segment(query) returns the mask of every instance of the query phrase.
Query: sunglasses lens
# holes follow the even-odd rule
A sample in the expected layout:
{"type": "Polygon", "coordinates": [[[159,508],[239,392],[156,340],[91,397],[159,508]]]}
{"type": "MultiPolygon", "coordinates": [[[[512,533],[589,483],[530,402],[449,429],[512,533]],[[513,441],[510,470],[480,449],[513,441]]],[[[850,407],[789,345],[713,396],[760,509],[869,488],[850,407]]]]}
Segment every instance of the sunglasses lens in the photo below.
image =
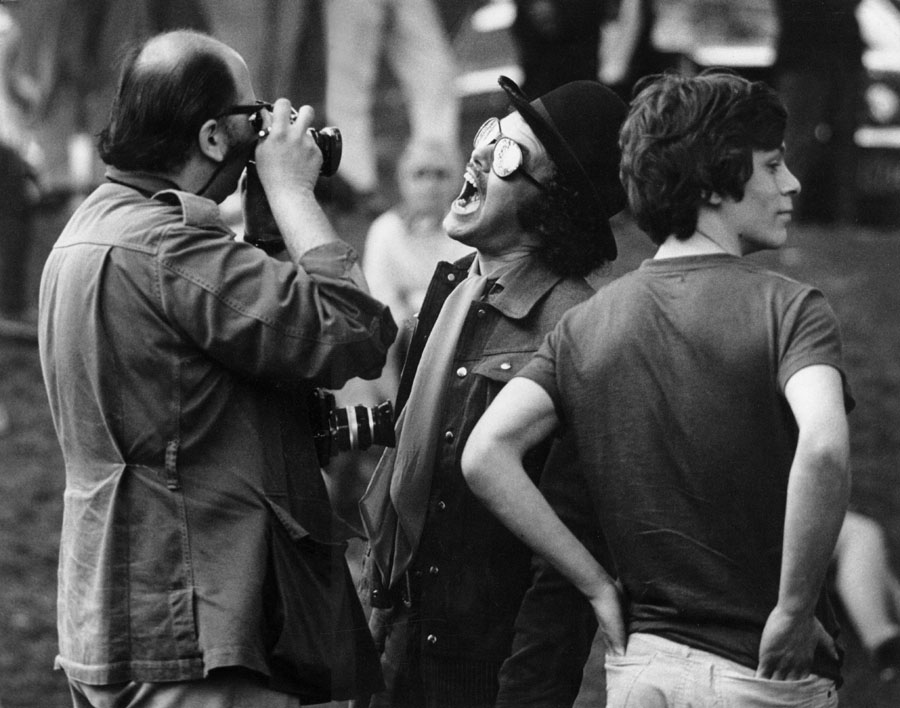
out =
{"type": "Polygon", "coordinates": [[[492,160],[492,169],[497,176],[503,178],[509,177],[522,165],[523,159],[521,148],[516,142],[509,138],[501,138],[496,144],[494,148],[492,160]]]}
{"type": "Polygon", "coordinates": [[[498,118],[492,117],[487,120],[478,130],[474,139],[473,144],[475,148],[480,148],[494,141],[500,135],[499,122],[498,118]]]}

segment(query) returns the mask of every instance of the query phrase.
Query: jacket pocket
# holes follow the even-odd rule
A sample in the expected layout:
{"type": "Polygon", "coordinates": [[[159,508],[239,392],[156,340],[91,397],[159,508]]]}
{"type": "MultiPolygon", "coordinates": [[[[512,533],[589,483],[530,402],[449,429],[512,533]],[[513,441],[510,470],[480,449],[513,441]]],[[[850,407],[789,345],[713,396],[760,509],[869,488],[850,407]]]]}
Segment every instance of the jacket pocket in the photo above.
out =
{"type": "Polygon", "coordinates": [[[487,379],[485,407],[490,404],[505,384],[518,373],[533,356],[534,351],[516,351],[487,355],[475,364],[472,368],[472,373],[487,379]]]}

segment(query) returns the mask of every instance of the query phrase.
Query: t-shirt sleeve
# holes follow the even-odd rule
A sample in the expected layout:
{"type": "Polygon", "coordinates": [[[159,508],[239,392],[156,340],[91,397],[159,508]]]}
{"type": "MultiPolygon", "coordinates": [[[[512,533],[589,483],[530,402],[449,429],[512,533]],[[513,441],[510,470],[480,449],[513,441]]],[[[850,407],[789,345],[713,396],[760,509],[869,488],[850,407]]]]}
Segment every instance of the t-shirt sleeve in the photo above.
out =
{"type": "Polygon", "coordinates": [[[547,334],[541,346],[530,360],[516,375],[533,381],[542,387],[548,394],[552,400],[558,417],[563,421],[563,411],[558,378],[557,358],[559,343],[562,336],[562,329],[558,326],[547,334]]]}
{"type": "Polygon", "coordinates": [[[815,365],[830,365],[840,372],[843,384],[846,410],[850,411],[855,405],[843,365],[841,340],[836,316],[822,293],[815,289],[806,289],[795,298],[788,308],[780,330],[780,353],[778,375],[779,390],[783,393],[788,380],[801,369],[815,365]]]}

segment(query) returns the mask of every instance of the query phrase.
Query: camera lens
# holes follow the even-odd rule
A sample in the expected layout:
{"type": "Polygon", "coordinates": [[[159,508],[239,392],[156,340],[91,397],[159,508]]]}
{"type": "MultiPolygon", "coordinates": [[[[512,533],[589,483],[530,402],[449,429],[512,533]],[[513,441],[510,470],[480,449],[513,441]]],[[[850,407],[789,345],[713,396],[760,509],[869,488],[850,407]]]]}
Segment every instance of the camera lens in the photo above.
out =
{"type": "Polygon", "coordinates": [[[333,438],[338,450],[366,450],[373,444],[392,447],[395,443],[392,408],[390,402],[384,402],[376,407],[368,407],[360,405],[334,409],[330,423],[333,438]]]}
{"type": "Polygon", "coordinates": [[[322,154],[323,160],[321,171],[322,176],[330,177],[335,174],[340,164],[342,153],[342,137],[339,129],[335,127],[325,127],[320,130],[310,129],[310,132],[322,154]]]}

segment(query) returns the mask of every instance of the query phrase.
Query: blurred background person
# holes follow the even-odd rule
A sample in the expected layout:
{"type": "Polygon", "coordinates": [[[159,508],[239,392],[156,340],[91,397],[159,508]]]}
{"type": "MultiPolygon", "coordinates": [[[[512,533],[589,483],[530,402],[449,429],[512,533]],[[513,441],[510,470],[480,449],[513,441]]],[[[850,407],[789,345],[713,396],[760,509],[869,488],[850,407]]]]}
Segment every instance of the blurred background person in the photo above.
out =
{"type": "Polygon", "coordinates": [[[339,178],[349,188],[350,196],[347,200],[374,216],[388,207],[379,189],[378,162],[372,115],[374,95],[383,53],[402,90],[408,114],[410,133],[414,140],[437,139],[458,142],[459,106],[455,91],[456,61],[443,23],[432,0],[327,0],[324,4],[326,71],[325,110],[328,121],[341,127],[344,138],[344,157],[339,178]]]}
{"type": "Polygon", "coordinates": [[[655,0],[619,0],[617,16],[602,26],[600,43],[599,76],[600,80],[619,94],[626,102],[630,100],[634,83],[643,76],[659,73],[675,65],[672,56],[658,50],[652,43],[656,17],[655,0]]]}
{"type": "Polygon", "coordinates": [[[794,203],[794,218],[799,221],[853,223],[855,215],[855,183],[858,157],[854,137],[862,107],[863,67],[862,61],[863,43],[855,12],[861,0],[776,0],[780,30],[777,42],[774,70],[775,82],[790,115],[785,137],[787,163],[804,186],[794,203]]]}
{"type": "Polygon", "coordinates": [[[453,262],[473,250],[447,237],[442,221],[459,189],[459,178],[465,168],[462,154],[455,144],[431,139],[411,142],[406,146],[397,163],[397,183],[400,199],[396,205],[374,220],[367,233],[364,250],[363,269],[373,296],[389,306],[400,331],[389,355],[388,363],[378,383],[378,399],[392,398],[397,390],[400,370],[419,309],[435,267],[439,261],[453,262]]]}

